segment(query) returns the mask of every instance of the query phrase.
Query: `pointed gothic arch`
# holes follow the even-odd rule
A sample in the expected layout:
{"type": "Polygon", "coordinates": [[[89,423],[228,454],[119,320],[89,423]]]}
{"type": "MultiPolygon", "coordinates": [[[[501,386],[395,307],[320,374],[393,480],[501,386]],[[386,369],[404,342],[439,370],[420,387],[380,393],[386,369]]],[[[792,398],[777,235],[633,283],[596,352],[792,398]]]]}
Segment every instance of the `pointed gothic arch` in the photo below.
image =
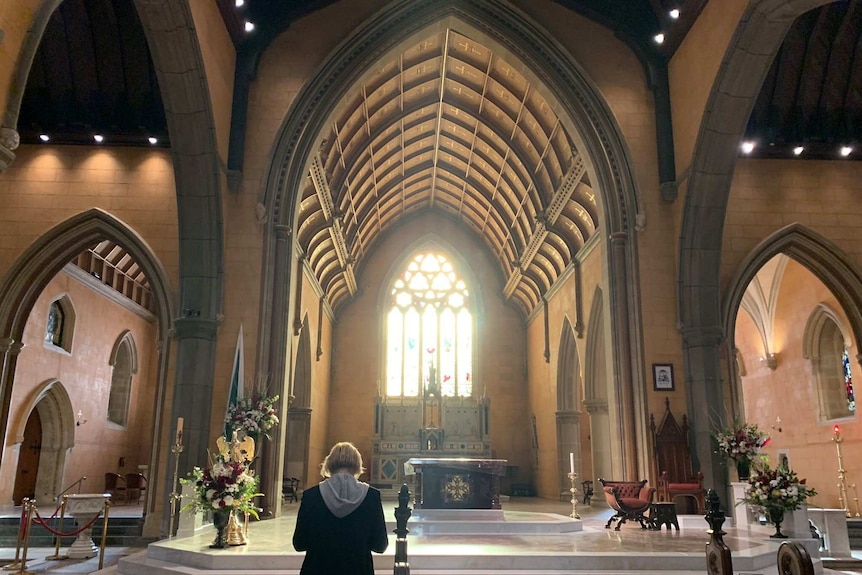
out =
{"type": "Polygon", "coordinates": [[[585,393],[584,406],[590,417],[591,454],[592,458],[593,479],[613,477],[613,456],[610,431],[609,403],[607,373],[605,330],[604,323],[604,298],[602,289],[597,285],[593,295],[587,330],[587,341],[585,357],[585,393]]]}
{"type": "Polygon", "coordinates": [[[299,478],[302,486],[312,479],[309,476],[309,458],[312,411],[311,407],[312,373],[313,362],[308,313],[306,312],[303,318],[295,359],[293,379],[293,397],[290,402],[287,415],[287,423],[284,470],[283,477],[299,478]]]}
{"type": "Polygon", "coordinates": [[[107,420],[123,427],[127,424],[131,394],[132,379],[138,370],[137,348],[132,333],[126,329],[116,340],[110,355],[109,364],[112,368],[112,376],[109,394],[107,420]]]}
{"type": "Polygon", "coordinates": [[[574,472],[582,477],[582,459],[580,435],[580,402],[582,382],[577,342],[574,330],[567,316],[563,322],[560,345],[558,350],[556,431],[557,437],[557,464],[560,488],[564,490],[569,486],[568,475],[571,463],[574,467],[574,472]]]}
{"type": "MultiPolygon", "coordinates": [[[[786,226],[767,237],[751,251],[741,263],[729,285],[727,297],[723,305],[723,329],[727,336],[727,347],[732,350],[735,346],[735,332],[737,315],[748,284],[764,264],[780,253],[787,255],[805,267],[833,293],[848,317],[850,333],[854,341],[860,341],[859,337],[862,331],[862,275],[844,252],[829,240],[803,225],[797,223],[786,226]]],[[[741,411],[741,389],[732,389],[737,416],[741,411]]],[[[738,375],[731,372],[729,381],[739,382],[738,375]]],[[[862,361],[862,355],[856,355],[857,361],[862,361]]],[[[735,369],[733,364],[729,367],[735,369]]]]}
{"type": "Polygon", "coordinates": [[[25,436],[25,427],[33,412],[37,411],[42,423],[42,433],[40,454],[35,487],[35,496],[37,500],[52,501],[61,490],[66,457],[75,443],[75,418],[72,404],[67,391],[58,379],[48,379],[33,390],[25,402],[14,416],[14,421],[10,423],[11,431],[8,443],[19,446],[19,452],[25,436]]]}
{"type": "MultiPolygon", "coordinates": [[[[153,291],[154,311],[158,321],[157,405],[163,406],[167,377],[169,335],[174,317],[170,286],[166,272],[148,244],[129,226],[104,210],[94,208],[74,216],[50,229],[29,246],[10,268],[0,285],[0,396],[0,436],[6,437],[10,431],[9,412],[18,357],[22,348],[23,331],[34,304],[51,279],[80,252],[105,239],[110,239],[125,249],[139,265],[149,280],[153,291]]],[[[152,432],[154,436],[154,445],[159,443],[156,439],[161,409],[156,409],[152,432]]]]}
{"type": "Polygon", "coordinates": [[[589,170],[591,181],[602,196],[604,237],[609,238],[606,271],[610,285],[611,333],[618,351],[611,360],[620,384],[622,435],[625,452],[621,454],[619,476],[633,479],[646,473],[648,463],[642,389],[644,380],[640,323],[640,306],[635,219],[641,212],[632,165],[618,123],[596,87],[568,53],[526,15],[504,0],[431,0],[419,3],[400,0],[393,2],[350,36],[298,93],[280,129],[272,153],[273,160],[260,201],[267,211],[264,247],[264,287],[261,316],[270,320],[261,323],[259,341],[269,341],[269,348],[262,346],[260,364],[271,373],[284,373],[289,362],[284,353],[290,336],[286,326],[292,325],[290,292],[277,286],[292,283],[297,272],[290,258],[299,202],[297,191],[301,189],[330,114],[344,95],[382,55],[420,31],[451,18],[489,44],[500,48],[537,78],[561,106],[560,119],[570,125],[589,170]]]}

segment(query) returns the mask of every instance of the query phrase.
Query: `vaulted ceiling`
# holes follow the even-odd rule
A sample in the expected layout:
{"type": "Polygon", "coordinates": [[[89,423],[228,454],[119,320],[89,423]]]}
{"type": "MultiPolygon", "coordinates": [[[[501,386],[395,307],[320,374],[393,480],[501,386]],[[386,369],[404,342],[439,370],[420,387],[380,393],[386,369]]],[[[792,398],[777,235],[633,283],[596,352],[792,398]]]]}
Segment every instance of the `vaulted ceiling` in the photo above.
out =
{"type": "Polygon", "coordinates": [[[600,225],[599,209],[582,160],[552,103],[519,69],[484,46],[452,29],[431,33],[402,52],[383,58],[374,76],[347,95],[341,112],[334,116],[312,169],[300,206],[298,240],[333,308],[347,301],[357,289],[351,267],[359,268],[379,237],[409,215],[432,208],[467,225],[499,261],[507,283],[503,292],[529,314],[600,225]]]}

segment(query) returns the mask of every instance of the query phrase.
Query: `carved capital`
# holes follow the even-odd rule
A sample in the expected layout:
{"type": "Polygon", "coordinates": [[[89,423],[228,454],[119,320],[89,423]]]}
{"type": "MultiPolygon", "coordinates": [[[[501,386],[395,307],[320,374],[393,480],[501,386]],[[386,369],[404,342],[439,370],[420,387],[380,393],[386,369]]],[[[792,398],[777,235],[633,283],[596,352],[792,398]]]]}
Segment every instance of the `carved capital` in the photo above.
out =
{"type": "Polygon", "coordinates": [[[660,183],[660,194],[663,201],[672,202],[676,200],[678,195],[678,185],[676,181],[669,181],[660,183]]]}
{"type": "Polygon", "coordinates": [[[609,411],[607,399],[589,399],[583,401],[585,410],[592,416],[593,415],[608,414],[609,411]]]}
{"type": "Polygon", "coordinates": [[[18,355],[24,347],[25,345],[23,342],[19,342],[11,338],[0,338],[0,353],[6,353],[12,355],[18,355]]]}
{"type": "Polygon", "coordinates": [[[203,339],[212,341],[216,341],[216,336],[218,324],[215,320],[203,318],[195,316],[185,316],[175,320],[174,325],[174,336],[177,340],[188,339],[203,339]]]}
{"type": "Polygon", "coordinates": [[[5,171],[15,158],[14,150],[19,146],[20,138],[18,133],[15,129],[4,126],[0,128],[0,172],[5,171]]]}

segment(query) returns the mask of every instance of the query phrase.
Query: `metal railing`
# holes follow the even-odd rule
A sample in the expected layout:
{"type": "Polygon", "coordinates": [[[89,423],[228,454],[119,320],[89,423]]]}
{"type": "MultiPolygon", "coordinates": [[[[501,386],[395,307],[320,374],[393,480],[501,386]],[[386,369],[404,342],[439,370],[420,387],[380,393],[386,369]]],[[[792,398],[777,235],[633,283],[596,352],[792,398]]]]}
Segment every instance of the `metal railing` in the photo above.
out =
{"type": "Polygon", "coordinates": [[[83,482],[87,480],[87,476],[83,476],[63,490],[57,495],[56,499],[59,500],[72,489],[77,486],[77,493],[80,494],[81,490],[81,486],[83,482]]]}

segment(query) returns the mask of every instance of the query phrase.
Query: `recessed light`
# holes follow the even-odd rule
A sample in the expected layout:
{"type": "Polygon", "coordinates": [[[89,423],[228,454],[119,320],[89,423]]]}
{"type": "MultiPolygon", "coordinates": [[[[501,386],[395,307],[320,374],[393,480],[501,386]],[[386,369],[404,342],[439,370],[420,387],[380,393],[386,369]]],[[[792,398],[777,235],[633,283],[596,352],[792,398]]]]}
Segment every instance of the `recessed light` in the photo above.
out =
{"type": "Polygon", "coordinates": [[[235,0],[235,5],[237,8],[242,7],[245,3],[245,1],[243,0],[235,0]]]}
{"type": "Polygon", "coordinates": [[[678,9],[673,9],[669,11],[669,17],[675,20],[679,18],[680,16],[680,10],[678,9]]]}
{"type": "Polygon", "coordinates": [[[39,139],[43,142],[47,142],[50,141],[50,137],[48,134],[44,134],[44,133],[39,135],[39,139]]]}
{"type": "Polygon", "coordinates": [[[798,146],[793,149],[793,151],[794,155],[798,156],[802,154],[804,150],[804,147],[802,146],[798,146]]]}
{"type": "Polygon", "coordinates": [[[103,135],[97,134],[93,136],[94,141],[98,143],[102,143],[104,139],[103,135]]]}
{"type": "Polygon", "coordinates": [[[741,144],[741,149],[744,154],[749,154],[754,150],[756,146],[755,142],[751,141],[746,141],[741,144]]]}
{"type": "Polygon", "coordinates": [[[148,142],[152,145],[156,145],[158,143],[158,139],[155,137],[152,136],[148,138],[148,142]]]}
{"type": "Polygon", "coordinates": [[[255,28],[255,24],[249,21],[245,21],[244,26],[245,31],[248,32],[252,32],[255,28]]]}
{"type": "Polygon", "coordinates": [[[840,152],[841,156],[845,157],[849,156],[852,152],[853,148],[849,146],[845,146],[841,147],[840,152]]]}
{"type": "Polygon", "coordinates": [[[660,34],[656,34],[653,38],[656,43],[661,44],[663,43],[665,39],[665,35],[662,33],[658,33],[660,34]]]}

